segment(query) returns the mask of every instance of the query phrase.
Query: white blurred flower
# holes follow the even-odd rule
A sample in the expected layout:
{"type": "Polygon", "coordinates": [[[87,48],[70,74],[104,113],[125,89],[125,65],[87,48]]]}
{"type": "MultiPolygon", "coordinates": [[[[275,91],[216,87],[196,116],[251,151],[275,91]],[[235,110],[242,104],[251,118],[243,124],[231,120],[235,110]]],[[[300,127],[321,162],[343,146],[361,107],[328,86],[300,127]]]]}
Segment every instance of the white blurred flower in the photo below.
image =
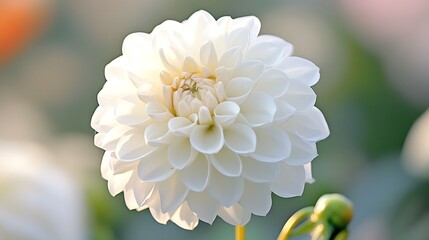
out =
{"type": "Polygon", "coordinates": [[[59,168],[52,165],[52,157],[45,149],[34,143],[10,142],[0,139],[0,230],[2,239],[43,240],[74,240],[85,239],[87,236],[85,220],[85,213],[83,197],[79,188],[66,173],[59,168]]]}
{"type": "Polygon", "coordinates": [[[414,173],[419,176],[427,178],[429,177],[429,110],[427,110],[414,124],[409,132],[404,145],[403,152],[403,157],[405,165],[414,173]]]}
{"type": "Polygon", "coordinates": [[[167,21],[156,27],[152,33],[133,33],[124,40],[122,55],[107,65],[105,74],[107,81],[98,96],[99,106],[93,116],[91,125],[98,133],[95,137],[95,144],[105,150],[101,168],[102,175],[108,182],[110,193],[115,195],[123,191],[127,206],[131,209],[142,210],[148,208],[155,219],[162,224],[171,220],[182,228],[193,229],[200,220],[211,224],[218,215],[231,225],[246,225],[252,214],[265,216],[271,208],[271,191],[283,198],[302,195],[306,179],[311,180],[309,163],[317,156],[316,142],[327,137],[329,132],[324,116],[315,106],[316,95],[311,88],[319,79],[319,69],[308,60],[291,56],[293,45],[277,37],[266,35],[258,36],[261,22],[255,17],[245,17],[234,19],[223,17],[216,21],[210,14],[200,10],[183,22],[167,21]]]}

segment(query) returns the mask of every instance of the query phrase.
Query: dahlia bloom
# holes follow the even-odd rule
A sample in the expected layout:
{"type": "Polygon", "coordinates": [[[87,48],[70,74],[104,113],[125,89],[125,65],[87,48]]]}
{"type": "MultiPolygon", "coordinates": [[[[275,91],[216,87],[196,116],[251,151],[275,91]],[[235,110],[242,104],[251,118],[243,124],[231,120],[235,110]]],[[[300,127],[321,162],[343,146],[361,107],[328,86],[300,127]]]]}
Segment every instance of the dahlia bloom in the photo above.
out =
{"type": "Polygon", "coordinates": [[[311,88],[319,79],[319,69],[308,60],[291,56],[293,45],[277,37],[266,35],[258,36],[261,22],[255,17],[243,17],[239,18],[223,17],[216,20],[206,11],[198,11],[182,23],[168,20],[159,25],[150,33],[133,33],[126,37],[123,44],[123,54],[107,65],[105,71],[107,81],[98,95],[99,106],[93,116],[91,125],[97,132],[94,143],[105,151],[101,166],[102,175],[108,182],[108,187],[112,196],[124,191],[125,202],[129,208],[139,210],[148,209],[157,221],[165,224],[169,219],[184,229],[193,229],[200,220],[211,224],[217,216],[234,225],[246,225],[252,214],[265,216],[271,208],[271,192],[285,198],[301,195],[306,181],[312,179],[310,162],[317,156],[316,142],[327,137],[329,132],[324,116],[315,106],[316,95],[311,88]]]}

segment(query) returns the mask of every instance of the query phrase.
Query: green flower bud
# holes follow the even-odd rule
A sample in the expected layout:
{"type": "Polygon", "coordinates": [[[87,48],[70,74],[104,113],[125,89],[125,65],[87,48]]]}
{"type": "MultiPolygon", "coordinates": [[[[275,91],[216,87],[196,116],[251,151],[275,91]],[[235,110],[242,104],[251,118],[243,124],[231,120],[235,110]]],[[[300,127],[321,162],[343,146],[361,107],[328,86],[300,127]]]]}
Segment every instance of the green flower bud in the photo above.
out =
{"type": "Polygon", "coordinates": [[[329,224],[336,229],[340,230],[345,229],[351,220],[353,215],[353,206],[352,202],[343,196],[339,194],[326,194],[319,198],[314,208],[313,221],[318,222],[324,224],[329,224]]]}

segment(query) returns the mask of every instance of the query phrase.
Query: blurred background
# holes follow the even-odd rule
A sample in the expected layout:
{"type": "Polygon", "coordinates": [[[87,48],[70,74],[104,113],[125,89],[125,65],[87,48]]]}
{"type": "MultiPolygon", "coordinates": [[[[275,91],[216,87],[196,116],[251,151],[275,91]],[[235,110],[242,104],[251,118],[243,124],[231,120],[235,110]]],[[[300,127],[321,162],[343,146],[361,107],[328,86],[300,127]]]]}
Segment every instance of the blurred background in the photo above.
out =
{"type": "Polygon", "coordinates": [[[331,136],[318,144],[319,156],[313,162],[313,172],[316,182],[306,187],[303,197],[286,199],[273,196],[273,207],[267,217],[253,217],[247,228],[247,240],[275,239],[286,219],[299,208],[314,204],[323,193],[339,192],[350,198],[355,203],[355,216],[350,227],[350,239],[429,239],[429,118],[429,75],[429,0],[328,0],[324,1],[294,0],[240,1],[158,0],[0,0],[0,239],[114,240],[169,239],[233,239],[235,229],[218,218],[212,226],[201,222],[195,231],[186,231],[171,223],[164,226],[155,222],[147,211],[140,212],[128,211],[121,196],[111,197],[99,172],[102,152],[93,145],[94,132],[89,125],[91,116],[97,105],[96,96],[104,83],[104,66],[121,54],[121,44],[126,35],[133,32],[149,32],[157,25],[167,19],[182,21],[199,9],[207,9],[216,19],[227,14],[233,17],[256,15],[262,22],[262,33],[280,36],[293,44],[295,48],[294,54],[311,60],[321,68],[321,79],[315,87],[318,98],[316,105],[324,112],[331,130],[331,136]]]}

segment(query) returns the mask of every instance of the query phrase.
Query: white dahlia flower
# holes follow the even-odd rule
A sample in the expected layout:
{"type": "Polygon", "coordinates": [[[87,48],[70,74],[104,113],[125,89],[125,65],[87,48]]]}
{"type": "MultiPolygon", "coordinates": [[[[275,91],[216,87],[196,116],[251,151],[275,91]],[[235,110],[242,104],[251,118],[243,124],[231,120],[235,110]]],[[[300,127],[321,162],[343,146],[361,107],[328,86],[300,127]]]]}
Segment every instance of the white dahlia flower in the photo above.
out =
{"type": "Polygon", "coordinates": [[[97,132],[94,143],[105,151],[101,167],[102,175],[108,182],[108,187],[112,196],[124,191],[125,202],[130,209],[142,210],[148,208],[157,222],[166,223],[169,219],[184,229],[193,229],[200,220],[211,224],[218,215],[231,225],[245,225],[252,214],[265,216],[271,208],[271,191],[282,197],[298,196],[302,194],[306,180],[311,180],[310,163],[317,155],[316,142],[327,137],[329,132],[324,116],[315,106],[316,95],[311,88],[319,79],[319,69],[310,61],[297,57],[291,57],[292,45],[278,37],[266,35],[258,36],[261,22],[255,17],[243,17],[239,18],[223,17],[216,20],[206,11],[198,11],[182,23],[168,20],[159,25],[150,33],[133,33],[126,37],[123,44],[123,54],[107,65],[105,73],[107,81],[98,95],[99,106],[94,113],[91,125],[97,132]]]}

